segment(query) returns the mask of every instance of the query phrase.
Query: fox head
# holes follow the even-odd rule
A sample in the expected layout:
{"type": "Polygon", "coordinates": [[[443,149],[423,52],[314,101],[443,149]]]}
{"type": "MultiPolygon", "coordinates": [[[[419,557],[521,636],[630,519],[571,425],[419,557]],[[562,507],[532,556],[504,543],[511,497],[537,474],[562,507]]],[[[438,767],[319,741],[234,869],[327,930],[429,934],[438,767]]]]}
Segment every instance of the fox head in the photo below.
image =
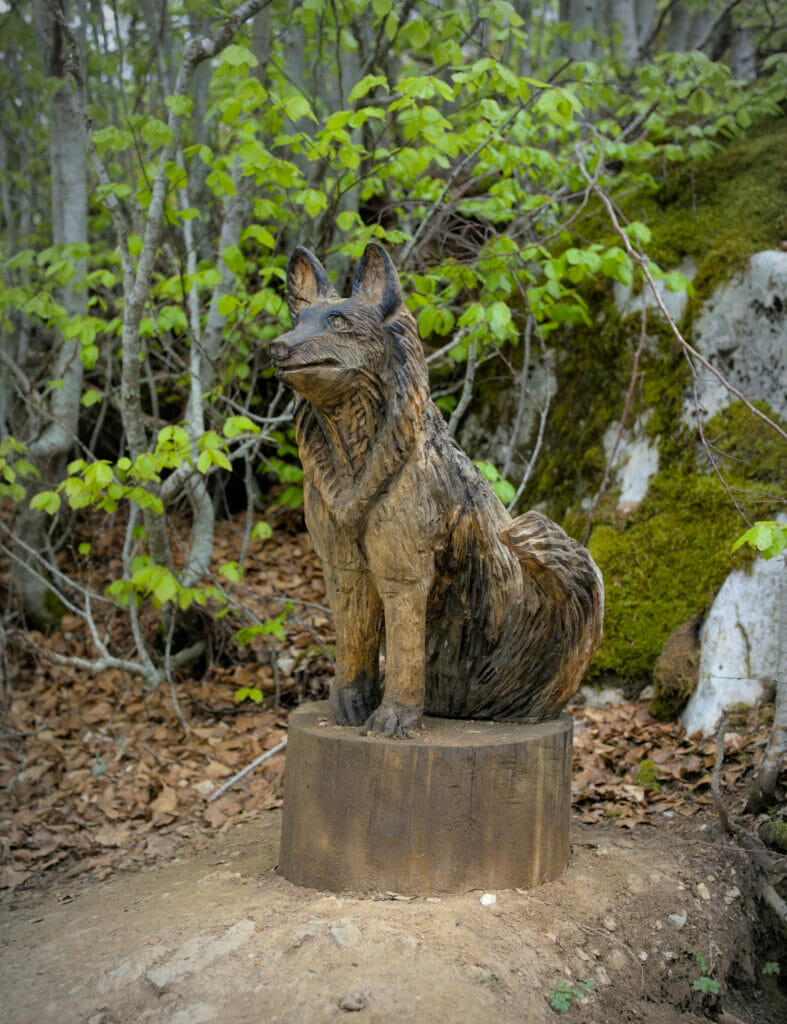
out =
{"type": "Polygon", "coordinates": [[[427,386],[427,371],[422,347],[413,318],[405,305],[397,273],[386,251],[378,243],[368,244],[355,270],[350,298],[343,299],[336,292],[319,260],[307,248],[297,247],[288,264],[286,281],[288,305],[293,329],[270,344],[270,354],[279,378],[314,406],[325,409],[341,404],[358,391],[371,390],[384,402],[384,392],[389,385],[398,388],[405,382],[396,378],[410,378],[410,385],[427,386]]]}

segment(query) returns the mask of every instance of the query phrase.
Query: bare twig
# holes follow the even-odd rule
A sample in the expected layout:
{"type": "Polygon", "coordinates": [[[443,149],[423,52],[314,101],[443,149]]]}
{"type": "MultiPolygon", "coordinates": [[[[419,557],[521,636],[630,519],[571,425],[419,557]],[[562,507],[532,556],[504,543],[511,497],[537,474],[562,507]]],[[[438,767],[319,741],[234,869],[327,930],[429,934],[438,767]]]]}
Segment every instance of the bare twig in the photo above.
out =
{"type": "Polygon", "coordinates": [[[740,4],[741,0],[729,0],[720,11],[710,24],[701,38],[693,44],[692,49],[701,51],[709,43],[719,26],[733,9],[740,4]]]}
{"type": "Polygon", "coordinates": [[[243,778],[258,766],[286,747],[288,742],[286,736],[283,741],[270,750],[261,755],[225,783],[215,792],[208,797],[208,802],[212,802],[218,798],[236,783],[243,778]]]}
{"type": "Polygon", "coordinates": [[[539,408],[540,416],[539,427],[535,443],[531,455],[513,499],[507,506],[508,511],[513,511],[523,493],[535,466],[543,441],[552,395],[552,375],[549,356],[543,334],[538,323],[533,314],[528,301],[526,292],[521,283],[517,280],[518,285],[528,309],[529,314],[533,321],[542,354],[542,358],[546,373],[546,393],[542,404],[539,408]]]}
{"type": "Polygon", "coordinates": [[[453,436],[471,400],[477,362],[477,339],[472,339],[469,346],[464,381],[459,401],[453,411],[448,424],[448,432],[453,436]]]}
{"type": "Polygon", "coordinates": [[[534,320],[532,315],[528,315],[523,337],[523,358],[519,381],[519,389],[517,409],[511,431],[510,440],[501,472],[501,476],[506,480],[510,471],[516,445],[521,427],[528,390],[527,386],[529,371],[531,338],[534,320]]]}
{"type": "Polygon", "coordinates": [[[729,712],[725,708],[718,728],[715,759],[711,779],[710,787],[716,809],[723,827],[727,833],[735,834],[730,822],[730,818],[720,792],[720,774],[724,756],[724,741],[729,721],[729,712]]]}

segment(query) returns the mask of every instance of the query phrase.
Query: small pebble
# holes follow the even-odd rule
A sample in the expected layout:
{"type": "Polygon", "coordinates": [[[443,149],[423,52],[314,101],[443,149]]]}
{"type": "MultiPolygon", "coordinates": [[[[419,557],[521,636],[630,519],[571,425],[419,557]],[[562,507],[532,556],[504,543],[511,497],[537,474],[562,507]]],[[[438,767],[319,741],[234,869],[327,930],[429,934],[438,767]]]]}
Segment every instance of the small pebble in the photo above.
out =
{"type": "Polygon", "coordinates": [[[496,904],[496,895],[492,893],[484,893],[480,899],[480,903],[484,906],[490,906],[496,904]]]}
{"type": "Polygon", "coordinates": [[[613,949],[608,956],[608,965],[614,970],[619,971],[623,969],[627,962],[625,954],[620,949],[613,949]]]}
{"type": "Polygon", "coordinates": [[[366,1005],[366,999],[362,993],[357,991],[352,991],[338,999],[338,1005],[340,1009],[350,1012],[355,1012],[364,1009],[366,1005]]]}
{"type": "Polygon", "coordinates": [[[697,894],[704,900],[710,900],[711,896],[710,892],[707,886],[704,882],[700,882],[696,887],[697,894]]]}
{"type": "Polygon", "coordinates": [[[603,921],[604,927],[609,931],[613,932],[617,929],[618,925],[616,921],[613,917],[606,917],[603,921]]]}
{"type": "Polygon", "coordinates": [[[677,914],[670,914],[668,917],[669,922],[678,930],[682,929],[685,926],[687,918],[683,915],[677,914]]]}

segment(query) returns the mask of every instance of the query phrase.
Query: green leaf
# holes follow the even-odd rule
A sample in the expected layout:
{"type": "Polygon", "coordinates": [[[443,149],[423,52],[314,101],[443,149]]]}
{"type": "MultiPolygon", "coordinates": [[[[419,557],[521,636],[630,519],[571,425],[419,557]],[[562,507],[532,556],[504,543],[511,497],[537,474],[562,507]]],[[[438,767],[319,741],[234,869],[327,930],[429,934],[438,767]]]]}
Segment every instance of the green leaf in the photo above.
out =
{"type": "Polygon", "coordinates": [[[498,470],[492,463],[483,461],[477,461],[476,465],[486,480],[492,483],[494,483],[502,479],[498,470]]]}
{"type": "MultiPolygon", "coordinates": [[[[368,74],[356,84],[348,95],[348,102],[352,103],[356,100],[361,98],[374,89],[379,87],[389,91],[387,79],[384,75],[376,75],[368,74]]],[[[383,1],[388,3],[388,0],[383,1]]]]}
{"type": "Polygon", "coordinates": [[[296,94],[287,98],[283,105],[284,114],[294,122],[304,117],[308,117],[315,121],[317,120],[314,115],[312,110],[311,105],[306,97],[300,94],[296,94]]]}
{"type": "Polygon", "coordinates": [[[787,524],[771,521],[758,521],[748,530],[743,533],[732,545],[731,552],[736,550],[745,543],[759,551],[765,559],[770,559],[781,553],[787,546],[787,524]]]}
{"type": "Polygon", "coordinates": [[[239,305],[238,300],[233,296],[229,294],[225,294],[219,299],[216,305],[217,312],[221,315],[226,317],[232,313],[239,305]]]}
{"type": "Polygon", "coordinates": [[[169,110],[177,116],[187,116],[191,114],[193,107],[193,101],[191,97],[184,95],[172,95],[165,98],[165,103],[169,110]]]}
{"type": "Polygon", "coordinates": [[[94,389],[90,389],[81,397],[81,404],[86,407],[90,407],[95,404],[101,401],[102,397],[101,393],[94,389]]]}
{"type": "Polygon", "coordinates": [[[516,494],[516,490],[511,483],[504,479],[500,479],[499,481],[492,483],[492,488],[503,504],[507,506],[514,498],[516,494]]]}
{"type": "Polygon", "coordinates": [[[271,538],[273,534],[273,531],[271,527],[266,521],[262,520],[253,527],[251,535],[253,539],[262,540],[266,540],[271,538]]]}
{"type": "Polygon", "coordinates": [[[282,494],[278,502],[279,505],[286,505],[294,509],[300,508],[303,504],[303,487],[289,486],[282,494]]]}
{"type": "Polygon", "coordinates": [[[92,548],[91,544],[87,542],[79,543],[79,547],[78,549],[80,554],[85,556],[90,554],[92,548]]]}
{"type": "Polygon", "coordinates": [[[691,293],[692,289],[691,283],[684,275],[677,271],[670,271],[664,277],[665,284],[668,290],[675,292],[686,292],[691,293]]]}
{"type": "Polygon", "coordinates": [[[224,49],[220,54],[222,63],[235,67],[246,67],[251,68],[257,66],[259,62],[252,52],[246,47],[233,44],[224,49]]]}
{"type": "Polygon", "coordinates": [[[162,605],[172,600],[176,597],[179,585],[177,581],[170,571],[165,569],[160,578],[152,590],[152,596],[157,603],[162,605]]]}
{"type": "Polygon", "coordinates": [[[351,231],[357,224],[362,223],[359,216],[356,211],[347,210],[340,212],[336,219],[337,226],[343,231],[351,231]]]}
{"type": "Polygon", "coordinates": [[[252,420],[245,416],[239,415],[227,419],[223,426],[222,431],[225,437],[229,439],[233,438],[243,433],[260,434],[260,428],[252,420]]]}
{"type": "Polygon", "coordinates": [[[222,564],[219,568],[219,573],[225,577],[230,583],[239,583],[243,577],[243,571],[241,566],[235,561],[230,561],[222,564]]]}
{"type": "Polygon", "coordinates": [[[276,243],[273,234],[266,228],[259,225],[251,225],[244,231],[243,238],[252,237],[261,244],[271,249],[275,248],[276,243]]]}
{"type": "Polygon", "coordinates": [[[255,703],[261,703],[265,697],[260,689],[251,687],[241,687],[236,690],[234,696],[235,703],[241,703],[247,699],[252,701],[255,703]]]}
{"type": "Polygon", "coordinates": [[[245,260],[241,250],[237,245],[231,245],[222,250],[222,257],[227,268],[236,275],[242,273],[245,267],[245,260]]]}
{"type": "Polygon", "coordinates": [[[626,231],[630,238],[635,238],[644,244],[648,244],[651,240],[652,234],[647,225],[637,221],[633,221],[627,226],[626,231]]]}
{"type": "Polygon", "coordinates": [[[151,117],[142,123],[140,131],[141,136],[144,142],[153,148],[157,148],[168,145],[172,142],[172,133],[168,125],[155,117],[151,117]]]}
{"type": "Polygon", "coordinates": [[[53,491],[42,491],[35,495],[30,502],[30,508],[39,511],[44,511],[52,516],[57,513],[61,506],[61,500],[58,494],[53,491]]]}
{"type": "Polygon", "coordinates": [[[494,303],[489,307],[488,314],[488,322],[493,334],[497,337],[502,339],[507,336],[507,329],[511,322],[511,312],[509,308],[505,303],[499,301],[494,303]]]}

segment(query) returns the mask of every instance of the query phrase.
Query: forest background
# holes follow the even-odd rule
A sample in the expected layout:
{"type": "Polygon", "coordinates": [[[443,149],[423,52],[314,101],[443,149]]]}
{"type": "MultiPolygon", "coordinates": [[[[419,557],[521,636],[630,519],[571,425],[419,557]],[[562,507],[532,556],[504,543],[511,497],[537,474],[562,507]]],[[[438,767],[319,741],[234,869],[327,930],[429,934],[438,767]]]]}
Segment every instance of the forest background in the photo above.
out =
{"type": "MultiPolygon", "coordinates": [[[[669,632],[706,608],[734,561],[730,545],[754,521],[771,521],[783,502],[784,425],[766,404],[733,389],[724,431],[703,417],[696,395],[697,374],[720,374],[699,352],[664,296],[686,292],[690,310],[761,248],[777,248],[787,235],[783,198],[773,180],[758,183],[756,219],[744,204],[707,213],[699,185],[747,154],[766,180],[785,132],[787,8],[774,0],[441,3],[422,0],[248,0],[244,3],[38,1],[0,4],[0,237],[3,243],[0,288],[0,549],[5,587],[1,640],[6,703],[21,699],[31,728],[85,687],[92,707],[72,728],[105,727],[128,692],[147,715],[167,697],[186,736],[194,727],[189,708],[237,710],[323,692],[331,670],[331,634],[300,516],[302,476],[290,421],[290,397],[275,381],[265,346],[289,325],[282,285],[289,252],[303,243],[324,259],[341,294],[367,241],[379,238],[392,254],[427,349],[434,395],[450,424],[512,511],[539,505],[589,547],[610,580],[607,637],[592,676],[642,689],[669,632]],[[617,507],[611,454],[602,439],[641,419],[671,470],[658,476],[650,508],[628,516],[617,507]],[[624,324],[610,302],[615,285],[656,296],[624,324]],[[679,268],[685,254],[715,253],[691,283],[679,268]],[[636,595],[642,581],[665,598],[651,607],[636,595]],[[297,540],[296,556],[270,551],[285,536],[297,540]],[[681,527],[660,532],[665,506],[681,527]],[[42,688],[25,697],[25,678],[42,688]]],[[[32,749],[6,780],[13,789],[65,773],[32,749]]],[[[165,821],[172,793],[160,782],[147,795],[165,821]]],[[[100,778],[108,762],[94,751],[85,771],[100,778]]]]}

